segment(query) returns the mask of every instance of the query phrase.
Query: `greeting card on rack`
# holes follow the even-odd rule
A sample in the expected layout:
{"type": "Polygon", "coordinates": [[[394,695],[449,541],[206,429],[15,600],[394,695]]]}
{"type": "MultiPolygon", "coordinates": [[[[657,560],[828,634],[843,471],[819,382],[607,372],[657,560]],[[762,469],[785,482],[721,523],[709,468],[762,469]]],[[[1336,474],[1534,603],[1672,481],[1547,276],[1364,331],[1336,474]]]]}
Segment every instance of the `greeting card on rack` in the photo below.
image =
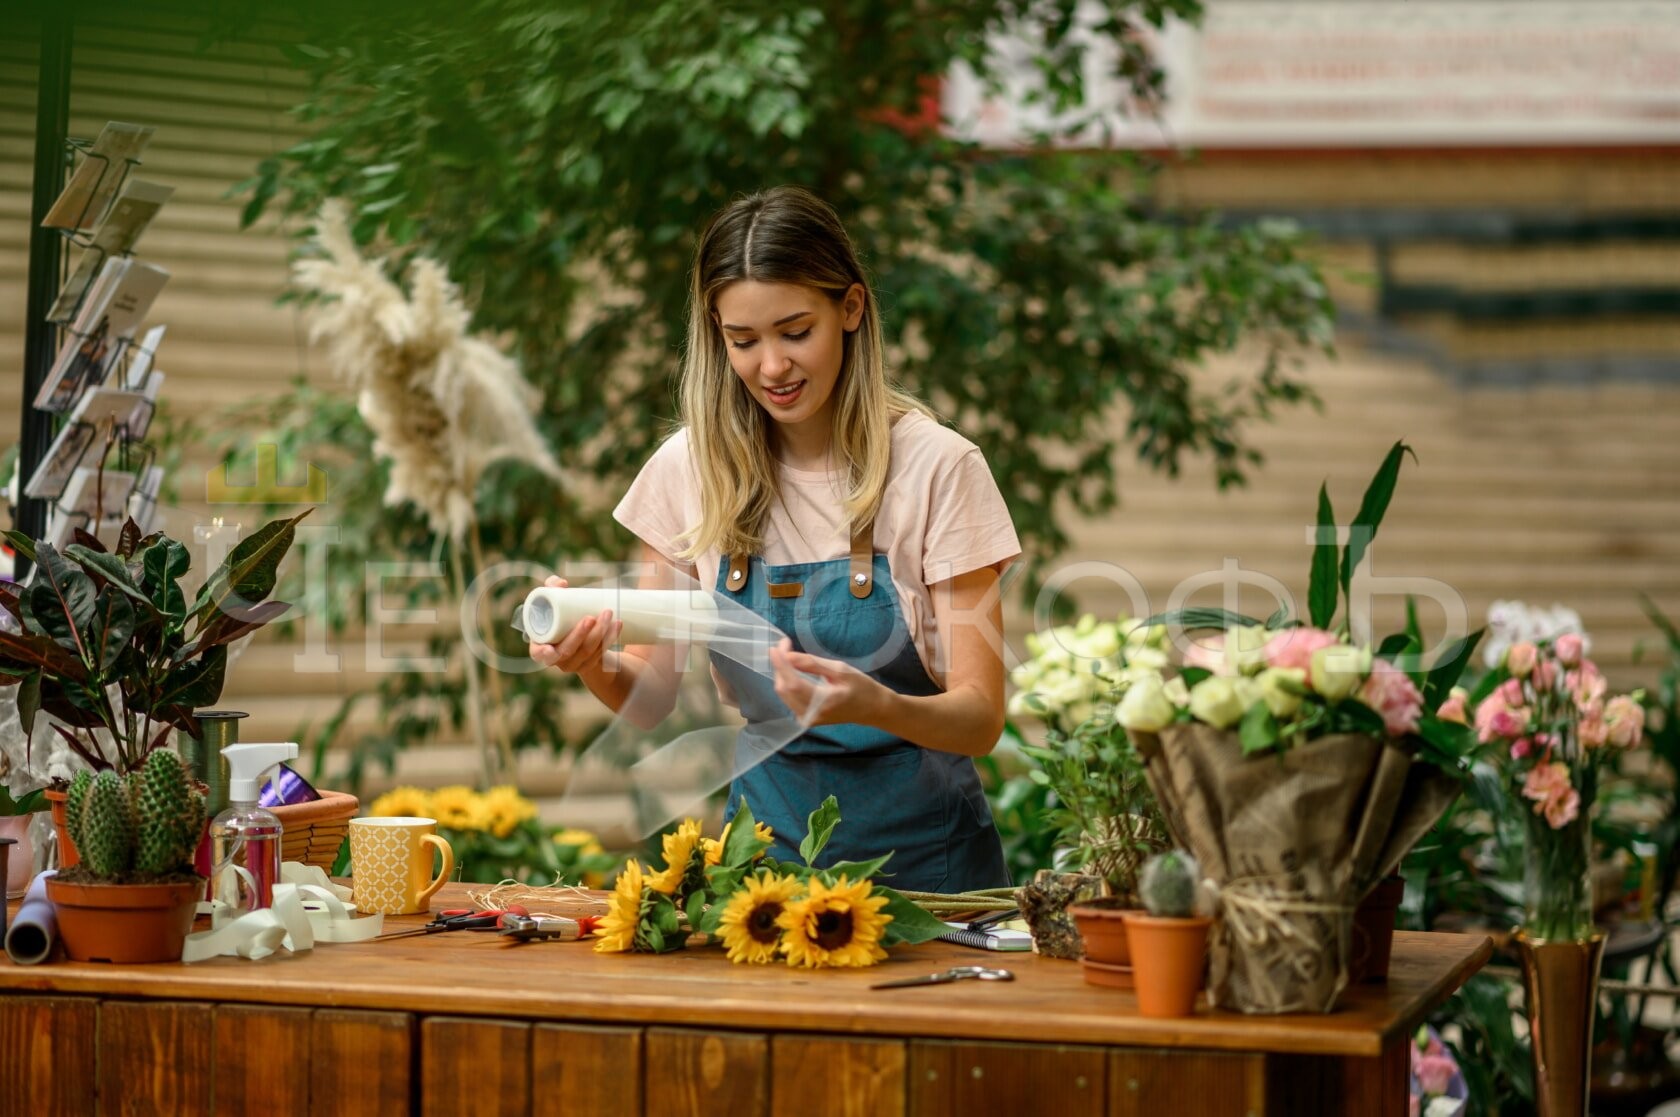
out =
{"type": "Polygon", "coordinates": [[[124,257],[109,259],[89,292],[33,405],[51,413],[67,409],[87,385],[103,382],[113,355],[134,335],[170,275],[165,269],[124,257]]]}
{"type": "MultiPolygon", "coordinates": [[[[119,435],[131,442],[144,439],[155,411],[156,399],[165,375],[160,371],[140,390],[125,389],[112,385],[102,385],[82,395],[26,485],[25,495],[32,498],[57,499],[64,491],[74,468],[83,461],[96,435],[106,440],[119,435]]],[[[101,444],[100,457],[104,455],[107,446],[101,444]]]]}
{"type": "Polygon", "coordinates": [[[155,130],[151,127],[112,121],[106,124],[93,146],[77,167],[70,180],[42,223],[43,227],[65,229],[75,231],[92,228],[100,222],[126,173],[128,163],[137,161],[155,130]]]}
{"type": "Polygon", "coordinates": [[[94,235],[92,244],[82,252],[47,316],[49,322],[64,322],[75,314],[79,300],[105,259],[129,254],[163,204],[173,195],[174,187],[138,180],[129,182],[94,235]]]}
{"type": "Polygon", "coordinates": [[[47,538],[55,547],[61,547],[71,540],[74,529],[79,528],[96,536],[102,528],[121,525],[131,494],[135,491],[137,476],[132,472],[98,469],[95,465],[76,468],[60,500],[55,506],[49,522],[47,538]]]}
{"type": "Polygon", "coordinates": [[[125,388],[132,390],[144,387],[167,327],[162,323],[149,329],[134,351],[123,384],[125,388]]]}

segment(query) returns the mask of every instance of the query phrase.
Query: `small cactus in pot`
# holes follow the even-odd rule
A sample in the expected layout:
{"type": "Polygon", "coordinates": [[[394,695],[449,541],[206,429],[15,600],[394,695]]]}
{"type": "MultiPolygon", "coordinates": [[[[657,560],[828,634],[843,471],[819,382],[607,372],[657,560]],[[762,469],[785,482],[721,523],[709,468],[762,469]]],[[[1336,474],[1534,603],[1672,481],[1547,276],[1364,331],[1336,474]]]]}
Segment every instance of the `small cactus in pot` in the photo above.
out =
{"type": "Polygon", "coordinates": [[[1152,857],[1144,865],[1139,877],[1139,895],[1148,913],[1159,918],[1188,918],[1195,915],[1199,865],[1194,857],[1177,850],[1167,850],[1152,857]]]}
{"type": "Polygon", "coordinates": [[[141,767],[125,777],[110,770],[79,773],[69,788],[66,804],[69,835],[80,852],[86,879],[91,883],[133,883],[193,875],[194,855],[202,837],[205,818],[205,799],[192,785],[188,771],[177,755],[162,750],[151,753],[141,767]]]}
{"type": "Polygon", "coordinates": [[[1149,914],[1127,913],[1123,917],[1132,952],[1135,986],[1140,1014],[1149,1017],[1169,1018],[1192,1015],[1202,983],[1210,918],[1196,915],[1200,870],[1196,858],[1175,849],[1154,855],[1144,864],[1139,877],[1139,895],[1149,914]]]}

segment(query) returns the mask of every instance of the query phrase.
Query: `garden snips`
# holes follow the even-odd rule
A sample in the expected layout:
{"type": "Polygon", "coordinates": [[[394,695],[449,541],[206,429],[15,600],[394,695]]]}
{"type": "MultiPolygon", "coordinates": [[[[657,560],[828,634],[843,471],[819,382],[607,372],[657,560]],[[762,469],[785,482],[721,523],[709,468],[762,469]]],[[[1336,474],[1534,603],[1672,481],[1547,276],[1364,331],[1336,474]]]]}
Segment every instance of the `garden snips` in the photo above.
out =
{"type": "Polygon", "coordinates": [[[946,984],[970,978],[982,981],[1012,981],[1015,975],[1007,969],[968,965],[956,966],[940,972],[918,977],[895,980],[871,985],[870,989],[884,989],[946,984]]]}

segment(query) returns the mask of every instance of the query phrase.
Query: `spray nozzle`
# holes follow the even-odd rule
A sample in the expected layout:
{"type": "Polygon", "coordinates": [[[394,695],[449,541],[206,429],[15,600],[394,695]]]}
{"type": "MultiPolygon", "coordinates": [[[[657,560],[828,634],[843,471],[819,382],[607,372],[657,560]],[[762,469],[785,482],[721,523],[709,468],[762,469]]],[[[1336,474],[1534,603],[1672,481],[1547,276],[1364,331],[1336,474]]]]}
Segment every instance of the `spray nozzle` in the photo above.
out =
{"type": "Polygon", "coordinates": [[[279,743],[251,743],[231,745],[220,750],[227,759],[229,772],[229,802],[234,803],[256,803],[267,773],[286,761],[297,759],[300,747],[294,742],[279,743]]]}

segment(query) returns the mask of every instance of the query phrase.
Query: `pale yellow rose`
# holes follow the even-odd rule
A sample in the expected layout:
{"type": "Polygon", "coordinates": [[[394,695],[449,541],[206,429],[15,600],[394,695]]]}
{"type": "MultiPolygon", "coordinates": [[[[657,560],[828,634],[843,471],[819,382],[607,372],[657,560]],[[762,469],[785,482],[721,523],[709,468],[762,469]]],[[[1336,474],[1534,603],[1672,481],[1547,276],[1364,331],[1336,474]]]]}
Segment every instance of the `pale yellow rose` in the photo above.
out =
{"type": "Polygon", "coordinates": [[[1175,719],[1176,709],[1166,692],[1165,685],[1158,674],[1136,680],[1126,691],[1117,708],[1118,721],[1125,729],[1146,732],[1159,732],[1175,719]]]}
{"type": "Polygon", "coordinates": [[[1245,708],[1232,679],[1221,676],[1210,676],[1191,688],[1189,694],[1189,710],[1196,719],[1220,729],[1226,729],[1237,723],[1243,715],[1245,708]]]}
{"type": "Polygon", "coordinates": [[[1371,653],[1369,649],[1361,649],[1346,645],[1332,645],[1312,652],[1310,677],[1313,690],[1327,701],[1337,702],[1352,695],[1359,687],[1371,669],[1371,653]]]}
{"type": "Polygon", "coordinates": [[[1306,683],[1307,671],[1297,668],[1268,668],[1257,677],[1261,699],[1275,718],[1286,719],[1293,716],[1299,709],[1306,683]]]}
{"type": "Polygon", "coordinates": [[[1175,676],[1164,684],[1164,695],[1180,709],[1189,705],[1189,690],[1182,676],[1175,676]]]}

